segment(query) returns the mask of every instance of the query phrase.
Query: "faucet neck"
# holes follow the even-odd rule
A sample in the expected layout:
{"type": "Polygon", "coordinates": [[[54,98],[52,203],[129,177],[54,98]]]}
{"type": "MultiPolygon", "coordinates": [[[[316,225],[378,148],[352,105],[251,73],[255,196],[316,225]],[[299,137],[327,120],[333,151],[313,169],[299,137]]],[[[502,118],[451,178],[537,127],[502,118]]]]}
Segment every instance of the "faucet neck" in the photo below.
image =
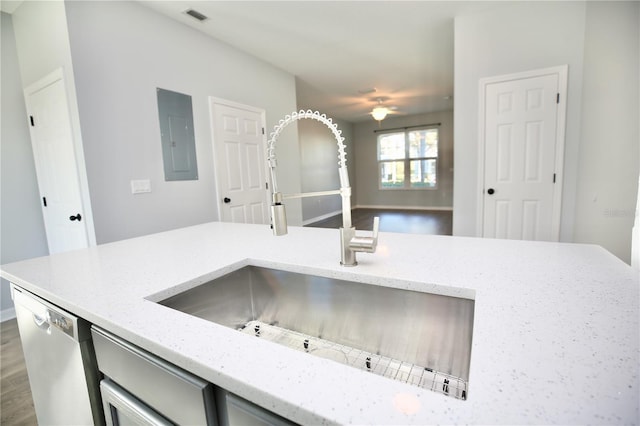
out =
{"type": "Polygon", "coordinates": [[[310,110],[301,110],[298,112],[294,112],[283,119],[276,125],[270,135],[267,145],[267,160],[269,165],[272,184],[271,187],[273,193],[278,193],[278,188],[275,170],[277,165],[275,150],[275,143],[282,132],[289,124],[302,119],[312,119],[320,122],[326,125],[333,134],[338,146],[338,161],[341,189],[350,188],[346,162],[346,154],[344,142],[344,137],[342,137],[342,131],[338,129],[337,124],[333,123],[332,118],[327,118],[325,114],[321,114],[317,111],[313,112],[310,110]]]}
{"type": "Polygon", "coordinates": [[[343,225],[340,229],[341,237],[341,265],[346,266],[357,266],[356,252],[366,252],[371,253],[375,251],[377,243],[378,226],[379,218],[374,218],[374,230],[373,237],[356,237],[356,229],[352,226],[351,211],[351,189],[349,181],[344,141],[340,131],[330,118],[317,112],[301,110],[285,117],[274,129],[267,144],[267,157],[270,170],[272,183],[271,187],[273,202],[271,209],[273,231],[275,235],[283,235],[287,233],[286,212],[282,201],[287,198],[294,198],[340,194],[342,201],[342,207],[343,225]],[[312,119],[322,122],[332,131],[337,143],[339,155],[338,167],[340,182],[340,190],[284,195],[278,191],[276,175],[275,171],[277,164],[275,156],[275,142],[284,128],[291,123],[301,119],[312,119]]]}

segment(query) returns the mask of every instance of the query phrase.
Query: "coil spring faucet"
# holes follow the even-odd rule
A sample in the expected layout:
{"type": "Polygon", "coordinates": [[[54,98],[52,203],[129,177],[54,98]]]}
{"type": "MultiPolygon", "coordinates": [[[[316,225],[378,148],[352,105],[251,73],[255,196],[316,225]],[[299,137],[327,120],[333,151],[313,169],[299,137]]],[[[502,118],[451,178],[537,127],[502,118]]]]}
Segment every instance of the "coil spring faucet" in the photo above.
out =
{"type": "Polygon", "coordinates": [[[377,246],[379,223],[379,218],[375,216],[373,226],[373,235],[369,237],[363,236],[356,236],[356,230],[351,221],[351,188],[349,182],[344,141],[340,131],[331,119],[316,111],[302,110],[288,115],[276,125],[267,142],[267,158],[270,170],[272,185],[271,225],[274,235],[278,236],[287,234],[287,224],[285,207],[282,202],[287,199],[340,194],[342,199],[342,209],[343,225],[340,229],[341,243],[341,266],[357,266],[356,253],[361,252],[374,253],[377,246]],[[275,156],[275,142],[285,127],[291,123],[301,119],[314,119],[326,125],[335,137],[338,146],[340,189],[336,190],[295,194],[283,194],[278,191],[275,171],[277,162],[275,156]]]}

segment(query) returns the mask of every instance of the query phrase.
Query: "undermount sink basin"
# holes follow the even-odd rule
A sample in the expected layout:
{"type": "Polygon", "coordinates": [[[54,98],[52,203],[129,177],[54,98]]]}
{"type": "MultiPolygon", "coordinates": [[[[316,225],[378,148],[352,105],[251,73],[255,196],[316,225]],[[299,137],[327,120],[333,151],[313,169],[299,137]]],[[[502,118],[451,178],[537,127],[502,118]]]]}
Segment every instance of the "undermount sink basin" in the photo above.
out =
{"type": "Polygon", "coordinates": [[[158,302],[163,305],[251,335],[387,377],[444,393],[462,399],[466,400],[474,314],[474,300],[394,288],[253,266],[245,267],[158,302]]]}

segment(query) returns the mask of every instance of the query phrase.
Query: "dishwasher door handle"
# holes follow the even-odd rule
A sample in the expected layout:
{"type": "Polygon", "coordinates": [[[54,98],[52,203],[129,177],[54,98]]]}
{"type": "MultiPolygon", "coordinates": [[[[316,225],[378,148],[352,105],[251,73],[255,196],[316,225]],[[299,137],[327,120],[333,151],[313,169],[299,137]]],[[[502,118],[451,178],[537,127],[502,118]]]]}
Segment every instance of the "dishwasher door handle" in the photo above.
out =
{"type": "Polygon", "coordinates": [[[48,313],[44,317],[37,314],[36,313],[32,313],[32,317],[35,324],[38,328],[42,330],[47,332],[47,334],[51,334],[51,325],[48,317],[48,313]]]}
{"type": "Polygon", "coordinates": [[[44,323],[48,322],[46,317],[42,317],[34,313],[33,312],[33,317],[35,324],[39,327],[41,327],[44,323]]]}

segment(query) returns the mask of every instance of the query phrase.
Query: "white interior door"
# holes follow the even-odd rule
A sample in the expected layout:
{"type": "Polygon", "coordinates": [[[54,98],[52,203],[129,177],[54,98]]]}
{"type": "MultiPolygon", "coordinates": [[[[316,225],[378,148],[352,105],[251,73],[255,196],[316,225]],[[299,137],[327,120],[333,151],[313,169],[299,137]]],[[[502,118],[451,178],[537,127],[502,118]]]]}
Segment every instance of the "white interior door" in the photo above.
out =
{"type": "Polygon", "coordinates": [[[63,77],[61,73],[43,85],[38,84],[36,89],[32,88],[25,91],[26,100],[30,123],[30,131],[42,208],[49,249],[50,254],[76,249],[85,248],[89,245],[78,174],[69,109],[63,77]]]}
{"type": "Polygon", "coordinates": [[[559,120],[560,100],[564,100],[559,73],[542,72],[542,74],[484,83],[484,139],[483,236],[493,238],[557,241],[559,237],[560,202],[563,137],[559,137],[559,120]]]}
{"type": "Polygon", "coordinates": [[[239,223],[269,224],[268,206],[269,202],[266,175],[266,158],[264,154],[265,137],[264,133],[264,112],[254,108],[212,99],[211,103],[217,188],[219,199],[219,210],[221,221],[239,223]]]}

